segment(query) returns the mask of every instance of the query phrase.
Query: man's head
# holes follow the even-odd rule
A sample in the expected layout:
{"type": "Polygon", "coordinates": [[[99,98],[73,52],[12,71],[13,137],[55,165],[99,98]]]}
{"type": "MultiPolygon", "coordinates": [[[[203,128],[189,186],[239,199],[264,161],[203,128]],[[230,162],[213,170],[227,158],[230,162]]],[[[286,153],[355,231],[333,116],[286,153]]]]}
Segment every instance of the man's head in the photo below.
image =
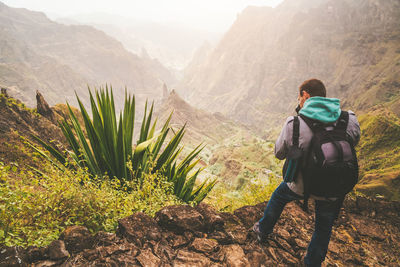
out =
{"type": "Polygon", "coordinates": [[[299,98],[298,96],[299,104],[300,108],[302,108],[304,104],[305,101],[311,97],[318,96],[322,97],[326,97],[326,89],[324,85],[321,80],[315,79],[310,79],[305,81],[304,81],[300,87],[299,88],[299,98]]]}

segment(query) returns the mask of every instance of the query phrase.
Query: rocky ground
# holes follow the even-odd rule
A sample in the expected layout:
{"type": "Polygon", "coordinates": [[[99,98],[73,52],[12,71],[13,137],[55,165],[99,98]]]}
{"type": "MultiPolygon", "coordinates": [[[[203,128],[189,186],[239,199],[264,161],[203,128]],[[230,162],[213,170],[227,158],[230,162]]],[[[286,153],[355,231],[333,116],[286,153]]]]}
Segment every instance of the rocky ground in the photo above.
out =
{"type": "MultiPolygon", "coordinates": [[[[292,203],[287,206],[275,230],[276,237],[263,245],[259,244],[251,230],[253,223],[262,216],[265,202],[258,205],[242,207],[233,213],[220,213],[204,203],[196,207],[186,206],[170,206],[160,210],[153,219],[142,213],[136,213],[119,221],[119,225],[116,233],[99,232],[93,235],[83,226],[68,227],[58,240],[43,248],[31,247],[25,249],[16,247],[8,248],[3,247],[0,251],[0,266],[151,266],[300,266],[313,230],[313,215],[303,212],[297,203],[292,203]]],[[[400,266],[400,220],[398,216],[400,209],[400,203],[358,198],[354,200],[347,199],[339,219],[334,229],[325,266],[400,266]]]]}

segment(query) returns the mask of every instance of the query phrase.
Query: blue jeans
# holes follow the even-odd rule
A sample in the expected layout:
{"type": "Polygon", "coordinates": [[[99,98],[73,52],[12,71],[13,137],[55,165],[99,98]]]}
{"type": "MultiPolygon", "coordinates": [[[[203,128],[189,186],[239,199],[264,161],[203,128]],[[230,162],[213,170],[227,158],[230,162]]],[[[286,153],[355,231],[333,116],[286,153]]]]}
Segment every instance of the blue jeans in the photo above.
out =
{"type": "MultiPolygon", "coordinates": [[[[308,266],[321,266],[321,264],[324,260],[326,255],[331,235],[333,223],[334,223],[338,216],[344,199],[339,199],[333,202],[325,201],[315,200],[315,229],[310,243],[308,247],[307,254],[304,260],[307,267],[308,266]]],[[[259,222],[261,232],[267,234],[272,233],[273,229],[283,210],[286,204],[294,200],[304,199],[292,191],[285,182],[282,182],[273,193],[268,203],[264,213],[264,217],[259,222]]]]}

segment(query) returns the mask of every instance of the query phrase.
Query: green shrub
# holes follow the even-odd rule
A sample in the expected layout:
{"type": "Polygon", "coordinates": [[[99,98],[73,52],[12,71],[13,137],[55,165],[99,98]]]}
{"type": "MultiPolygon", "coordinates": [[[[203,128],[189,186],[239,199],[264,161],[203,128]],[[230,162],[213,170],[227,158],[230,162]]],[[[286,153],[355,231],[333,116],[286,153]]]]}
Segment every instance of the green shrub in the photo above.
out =
{"type": "Polygon", "coordinates": [[[199,161],[195,159],[203,148],[200,144],[186,156],[179,164],[176,160],[184,148],[178,148],[185,132],[185,126],[178,130],[167,144],[164,144],[170,129],[169,124],[172,114],[168,118],[157,135],[156,130],[157,119],[152,123],[153,111],[153,104],[148,112],[146,104],[141,126],[139,138],[135,146],[133,144],[135,113],[135,98],[125,93],[124,107],[118,117],[116,113],[112,88],[109,89],[95,91],[95,97],[89,89],[92,118],[78,97],[77,98],[84,123],[85,130],[68,104],[69,120],[61,121],[60,126],[72,150],[68,152],[68,158],[50,145],[36,137],[36,138],[62,165],[58,165],[38,149],[33,147],[62,170],[69,157],[74,161],[76,165],[66,165],[74,168],[78,166],[85,169],[93,176],[101,177],[106,174],[113,179],[118,179],[122,184],[131,181],[135,181],[141,186],[146,175],[157,172],[166,177],[173,185],[175,195],[183,201],[188,203],[193,202],[198,203],[202,201],[215,185],[216,180],[211,182],[205,181],[195,189],[197,177],[202,170],[201,168],[192,172],[199,161]]]}
{"type": "Polygon", "coordinates": [[[116,228],[118,219],[128,216],[134,212],[141,211],[153,216],[161,207],[182,203],[173,195],[173,185],[157,172],[145,174],[141,186],[132,180],[126,185],[122,185],[118,180],[111,180],[106,177],[101,179],[90,177],[86,171],[79,169],[75,172],[69,170],[61,171],[49,164],[47,175],[41,176],[34,172],[28,171],[16,171],[13,167],[5,166],[0,161],[0,243],[9,246],[19,245],[24,246],[32,245],[43,246],[58,238],[59,234],[69,225],[83,225],[93,232],[102,230],[107,231],[112,231],[116,228]],[[129,192],[125,190],[127,185],[133,189],[129,192]]]}
{"type": "Polygon", "coordinates": [[[259,178],[254,178],[244,183],[240,190],[234,190],[237,186],[233,184],[217,184],[216,186],[205,201],[215,207],[221,211],[231,212],[241,207],[248,205],[254,205],[268,200],[272,194],[281,181],[282,180],[271,172],[266,179],[265,177],[259,178]]]}

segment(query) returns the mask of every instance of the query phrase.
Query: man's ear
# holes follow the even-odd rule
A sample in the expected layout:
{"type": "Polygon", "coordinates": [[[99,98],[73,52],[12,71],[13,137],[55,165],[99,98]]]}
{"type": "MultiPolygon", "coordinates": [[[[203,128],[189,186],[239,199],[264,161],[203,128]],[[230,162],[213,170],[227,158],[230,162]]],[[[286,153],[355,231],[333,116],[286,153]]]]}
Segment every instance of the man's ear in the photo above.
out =
{"type": "Polygon", "coordinates": [[[304,96],[306,100],[310,98],[311,97],[309,93],[305,91],[303,91],[303,96],[304,96]]]}

